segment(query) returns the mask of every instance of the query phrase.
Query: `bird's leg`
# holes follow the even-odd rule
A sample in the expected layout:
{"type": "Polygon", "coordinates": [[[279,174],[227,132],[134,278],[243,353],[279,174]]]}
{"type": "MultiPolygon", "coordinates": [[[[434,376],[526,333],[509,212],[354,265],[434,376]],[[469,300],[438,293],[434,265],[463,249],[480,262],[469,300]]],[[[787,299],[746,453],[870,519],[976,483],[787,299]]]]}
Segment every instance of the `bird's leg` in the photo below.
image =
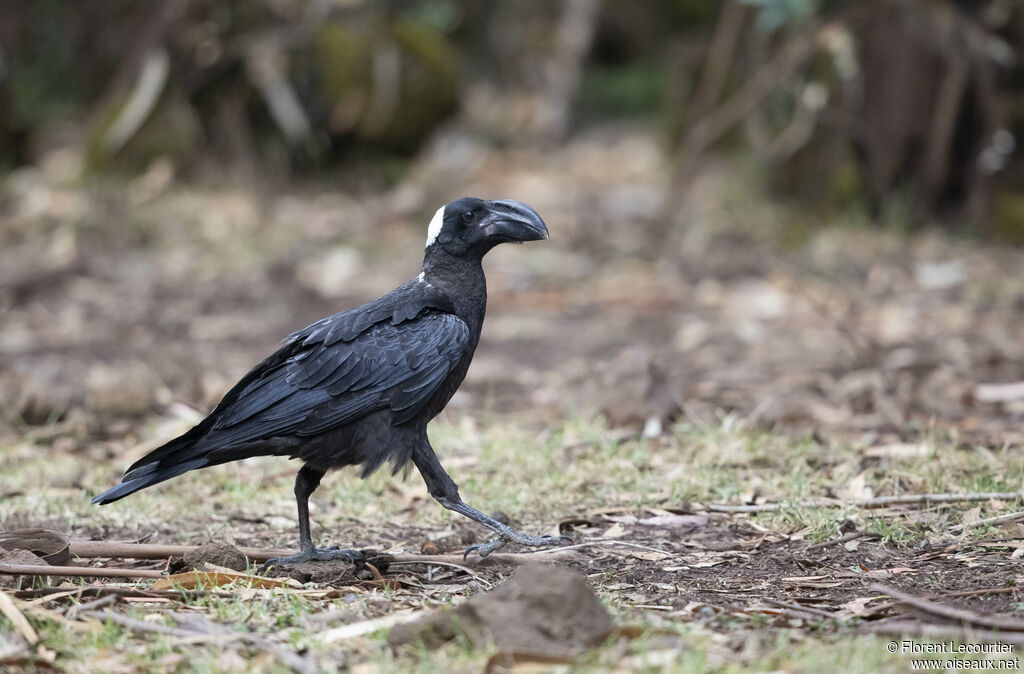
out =
{"type": "Polygon", "coordinates": [[[308,505],[308,498],[318,486],[325,473],[306,465],[301,468],[296,477],[294,490],[297,503],[300,553],[292,556],[268,559],[261,569],[261,573],[274,565],[338,559],[344,559],[358,564],[364,560],[363,554],[356,550],[342,550],[335,547],[329,548],[316,548],[311,538],[308,505]]]}
{"type": "Polygon", "coordinates": [[[464,553],[464,558],[475,551],[483,557],[511,542],[533,547],[555,545],[565,542],[573,542],[570,537],[549,535],[531,536],[521,532],[488,516],[462,501],[457,494],[454,500],[443,496],[434,498],[445,508],[461,514],[484,526],[498,534],[498,538],[481,545],[471,545],[464,553]]]}
{"type": "Polygon", "coordinates": [[[443,468],[432,450],[428,446],[427,451],[414,453],[413,460],[423,477],[430,494],[438,503],[447,509],[465,516],[498,534],[498,538],[481,545],[473,545],[466,549],[464,557],[475,551],[483,557],[511,542],[533,547],[552,545],[573,541],[570,537],[549,535],[531,536],[523,533],[490,517],[462,501],[455,483],[443,468]]]}

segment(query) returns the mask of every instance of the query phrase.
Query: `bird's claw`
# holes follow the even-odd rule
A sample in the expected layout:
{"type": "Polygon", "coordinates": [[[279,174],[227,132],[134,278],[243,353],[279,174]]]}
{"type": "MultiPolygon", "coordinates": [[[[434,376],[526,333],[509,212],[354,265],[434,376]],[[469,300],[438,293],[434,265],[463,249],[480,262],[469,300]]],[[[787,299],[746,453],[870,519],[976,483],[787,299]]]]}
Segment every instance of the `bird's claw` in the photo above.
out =
{"type": "Polygon", "coordinates": [[[288,557],[280,557],[268,559],[260,569],[260,574],[264,574],[271,566],[301,563],[315,561],[327,561],[341,559],[354,563],[358,566],[365,563],[365,556],[360,550],[340,549],[336,546],[326,548],[313,548],[288,557]]]}
{"type": "Polygon", "coordinates": [[[464,560],[468,559],[469,555],[474,552],[477,552],[481,558],[485,558],[493,551],[505,546],[507,542],[504,538],[497,538],[485,544],[473,545],[466,549],[463,556],[464,560]]]}
{"type": "Polygon", "coordinates": [[[485,558],[492,552],[503,547],[508,543],[512,542],[531,547],[539,547],[572,543],[573,539],[567,536],[556,536],[552,535],[530,536],[521,534],[517,536],[502,536],[484,544],[472,545],[465,550],[463,557],[467,560],[471,553],[477,552],[481,558],[485,558]]]}

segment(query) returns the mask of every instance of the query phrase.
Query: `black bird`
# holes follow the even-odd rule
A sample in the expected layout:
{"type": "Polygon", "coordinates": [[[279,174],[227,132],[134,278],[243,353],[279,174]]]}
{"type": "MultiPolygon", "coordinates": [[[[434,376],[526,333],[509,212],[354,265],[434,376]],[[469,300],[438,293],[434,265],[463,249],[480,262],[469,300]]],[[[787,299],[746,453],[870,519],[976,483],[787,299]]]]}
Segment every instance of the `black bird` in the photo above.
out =
{"type": "Polygon", "coordinates": [[[268,561],[273,564],[342,558],[357,561],[362,556],[357,551],[315,547],[310,536],[308,499],[327,471],[350,465],[362,466],[363,478],[389,460],[396,472],[411,460],[421,473],[431,495],[444,507],[467,516],[497,534],[497,539],[465,550],[485,556],[510,541],[529,546],[555,545],[566,537],[525,535],[462,502],[456,484],[444,470],[428,440],[426,424],[443,409],[465,377],[479,339],[486,306],[486,285],[481,258],[496,245],[549,238],[546,226],[535,210],[517,201],[462,198],[439,209],[430,223],[421,274],[381,298],[357,308],[330,316],[290,335],[281,348],[251,370],[224,397],[211,414],[192,429],[131,464],[119,484],[94,498],[93,503],[106,504],[189,471],[259,455],[280,455],[303,460],[294,488],[298,509],[300,554],[268,561]]]}

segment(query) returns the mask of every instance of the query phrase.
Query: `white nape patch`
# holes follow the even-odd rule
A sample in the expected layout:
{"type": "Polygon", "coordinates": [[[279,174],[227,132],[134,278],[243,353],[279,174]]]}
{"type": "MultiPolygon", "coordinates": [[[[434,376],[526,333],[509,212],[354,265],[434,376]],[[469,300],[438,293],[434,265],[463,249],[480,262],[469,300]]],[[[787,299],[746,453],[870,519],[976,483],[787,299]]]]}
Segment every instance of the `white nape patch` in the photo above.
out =
{"type": "Polygon", "coordinates": [[[417,278],[418,282],[423,283],[425,280],[425,272],[421,271],[417,278]]]}
{"type": "Polygon", "coordinates": [[[434,243],[442,228],[445,206],[441,206],[436,212],[429,224],[427,234],[426,247],[430,246],[434,243]]]}

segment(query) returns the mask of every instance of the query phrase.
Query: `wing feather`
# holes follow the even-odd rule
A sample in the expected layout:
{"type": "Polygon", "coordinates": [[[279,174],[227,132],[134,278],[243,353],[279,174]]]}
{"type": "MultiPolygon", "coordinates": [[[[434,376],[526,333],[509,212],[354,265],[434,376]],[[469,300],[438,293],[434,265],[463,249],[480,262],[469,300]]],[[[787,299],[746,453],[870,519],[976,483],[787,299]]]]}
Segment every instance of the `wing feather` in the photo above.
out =
{"type": "Polygon", "coordinates": [[[284,435],[312,436],[353,421],[369,413],[390,407],[394,412],[391,423],[402,424],[415,417],[465,355],[470,339],[469,327],[460,319],[446,311],[428,310],[396,324],[386,320],[369,325],[348,340],[336,338],[353,325],[348,322],[341,330],[326,324],[309,326],[300,339],[293,337],[294,352],[245,388],[221,413],[212,428],[208,439],[218,444],[246,442],[284,435]]]}

